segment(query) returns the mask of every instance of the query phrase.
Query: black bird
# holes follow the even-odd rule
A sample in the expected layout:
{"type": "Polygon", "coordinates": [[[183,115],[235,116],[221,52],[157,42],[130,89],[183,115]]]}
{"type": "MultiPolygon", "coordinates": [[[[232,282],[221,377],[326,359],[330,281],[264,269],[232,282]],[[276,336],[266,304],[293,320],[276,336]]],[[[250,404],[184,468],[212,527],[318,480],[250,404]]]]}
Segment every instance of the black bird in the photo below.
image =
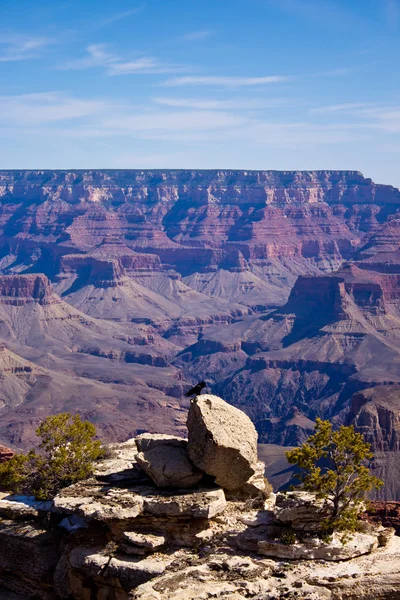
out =
{"type": "Polygon", "coordinates": [[[202,381],[188,391],[185,395],[187,397],[199,395],[201,394],[203,389],[208,386],[207,385],[206,382],[202,381]]]}

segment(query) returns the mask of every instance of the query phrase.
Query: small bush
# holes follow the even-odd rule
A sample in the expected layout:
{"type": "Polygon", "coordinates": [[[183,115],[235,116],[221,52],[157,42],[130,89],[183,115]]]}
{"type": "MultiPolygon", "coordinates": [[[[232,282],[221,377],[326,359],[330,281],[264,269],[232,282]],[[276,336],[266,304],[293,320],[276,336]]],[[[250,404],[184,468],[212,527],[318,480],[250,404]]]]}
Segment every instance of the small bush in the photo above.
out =
{"type": "Polygon", "coordinates": [[[301,471],[299,477],[305,490],[315,493],[317,497],[324,500],[330,509],[328,517],[321,522],[321,530],[329,535],[335,531],[353,532],[357,531],[359,525],[358,516],[363,507],[363,503],[366,493],[374,489],[379,489],[384,483],[370,473],[366,463],[373,457],[370,445],[366,442],[361,434],[356,432],[353,426],[342,426],[334,432],[331,422],[316,419],[315,431],[302,446],[286,452],[286,456],[290,464],[297,464],[301,471]]]}
{"type": "Polygon", "coordinates": [[[291,545],[295,544],[298,540],[295,531],[291,528],[287,528],[282,531],[282,532],[279,539],[282,544],[287,545],[291,545]]]}
{"type": "Polygon", "coordinates": [[[59,490],[91,475],[94,463],[101,455],[101,443],[94,439],[96,432],[94,425],[87,421],[82,421],[79,415],[72,416],[69,412],[47,417],[35,432],[40,439],[38,449],[29,451],[27,455],[17,453],[12,459],[0,465],[0,482],[3,487],[15,493],[21,493],[35,496],[38,500],[47,500],[54,497],[59,490]]]}

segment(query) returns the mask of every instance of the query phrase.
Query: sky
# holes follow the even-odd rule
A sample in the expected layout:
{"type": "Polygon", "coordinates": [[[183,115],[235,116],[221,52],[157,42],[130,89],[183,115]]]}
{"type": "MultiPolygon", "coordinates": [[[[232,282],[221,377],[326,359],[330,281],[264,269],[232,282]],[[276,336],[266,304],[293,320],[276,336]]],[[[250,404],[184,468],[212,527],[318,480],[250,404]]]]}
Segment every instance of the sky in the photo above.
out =
{"type": "Polygon", "coordinates": [[[357,170],[377,182],[400,186],[400,0],[0,0],[0,169],[86,169],[123,168],[242,169],[334,169],[357,170]]]}

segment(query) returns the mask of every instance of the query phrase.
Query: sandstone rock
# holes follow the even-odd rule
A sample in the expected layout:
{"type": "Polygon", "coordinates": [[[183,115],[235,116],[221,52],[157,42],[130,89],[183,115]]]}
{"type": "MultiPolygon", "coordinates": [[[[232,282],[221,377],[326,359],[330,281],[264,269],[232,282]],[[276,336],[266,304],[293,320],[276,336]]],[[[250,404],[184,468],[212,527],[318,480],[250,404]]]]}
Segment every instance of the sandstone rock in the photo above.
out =
{"type": "Polygon", "coordinates": [[[5,519],[22,520],[38,519],[38,518],[43,516],[52,509],[52,501],[38,501],[33,497],[4,494],[2,498],[0,493],[0,517],[5,519]]]}
{"type": "Polygon", "coordinates": [[[107,567],[105,575],[105,579],[118,579],[123,589],[129,591],[138,586],[164,573],[168,563],[161,560],[156,560],[151,558],[141,559],[129,558],[121,559],[113,556],[107,567]]]}
{"type": "Polygon", "coordinates": [[[34,523],[25,523],[18,521],[5,521],[0,522],[0,572],[2,580],[7,580],[14,590],[18,587],[13,585],[14,581],[18,582],[20,589],[25,591],[27,597],[35,597],[42,598],[46,597],[46,588],[50,588],[55,567],[59,559],[59,542],[57,534],[53,533],[34,523]]]}
{"type": "Polygon", "coordinates": [[[201,480],[203,473],[192,464],[187,455],[187,441],[173,436],[145,434],[137,438],[137,444],[140,451],[136,458],[137,462],[158,487],[187,488],[192,487],[201,480]]]}
{"type": "Polygon", "coordinates": [[[187,449],[187,440],[181,437],[163,434],[157,434],[145,433],[138,435],[135,439],[136,445],[139,452],[145,452],[153,449],[158,447],[162,447],[166,445],[173,447],[187,449]]]}
{"type": "Polygon", "coordinates": [[[292,492],[284,492],[276,494],[275,512],[275,516],[277,520],[283,523],[289,524],[295,529],[306,531],[315,531],[320,529],[322,520],[331,514],[330,506],[326,501],[317,499],[314,494],[301,491],[294,491],[292,492]]]}
{"type": "Polygon", "coordinates": [[[120,482],[134,480],[140,480],[142,474],[135,464],[137,453],[138,455],[135,439],[133,438],[123,443],[109,445],[109,450],[112,456],[104,460],[98,462],[94,471],[94,475],[97,479],[112,482],[120,482]]]}
{"type": "Polygon", "coordinates": [[[287,559],[324,560],[331,561],[341,561],[351,559],[361,555],[368,554],[377,549],[379,544],[377,536],[360,533],[354,533],[349,540],[344,543],[342,541],[343,534],[334,533],[330,542],[325,542],[317,538],[306,538],[301,543],[287,544],[274,540],[269,540],[259,541],[258,546],[258,553],[272,557],[287,559]]]}
{"type": "Polygon", "coordinates": [[[378,536],[378,540],[379,546],[386,547],[384,546],[390,545],[389,544],[393,538],[396,532],[395,528],[389,527],[381,527],[383,528],[379,528],[377,532],[378,536]]]}
{"type": "Polygon", "coordinates": [[[185,517],[201,518],[210,519],[224,512],[226,505],[225,495],[222,489],[214,490],[201,490],[197,492],[189,493],[184,493],[175,495],[146,497],[144,501],[144,513],[156,516],[185,517]]]}
{"type": "Polygon", "coordinates": [[[88,480],[71,486],[62,490],[54,499],[54,511],[68,514],[75,513],[86,518],[102,521],[116,520],[123,520],[135,518],[143,512],[144,501],[142,496],[137,493],[137,488],[120,488],[109,486],[101,486],[94,480],[88,480]]]}
{"type": "Polygon", "coordinates": [[[119,586],[126,591],[130,591],[133,588],[148,581],[153,578],[162,574],[165,570],[167,563],[160,560],[148,559],[113,557],[108,556],[102,553],[99,548],[88,548],[78,547],[73,549],[69,556],[69,561],[72,568],[85,573],[93,577],[97,577],[101,576],[105,584],[119,586]]]}
{"type": "Polygon", "coordinates": [[[71,567],[75,569],[83,569],[87,574],[95,576],[100,575],[110,561],[110,557],[104,554],[101,547],[78,547],[73,548],[69,554],[69,562],[71,567]]]}
{"type": "Polygon", "coordinates": [[[209,394],[196,397],[192,402],[187,420],[188,432],[188,453],[190,458],[197,467],[209,475],[214,476],[217,484],[228,490],[234,490],[242,487],[256,471],[257,455],[257,433],[250,419],[241,411],[231,406],[218,397],[209,394]]]}
{"type": "Polygon", "coordinates": [[[166,538],[163,536],[133,532],[124,532],[123,537],[124,543],[122,546],[124,551],[128,554],[144,554],[157,551],[166,544],[166,538]]]}
{"type": "Polygon", "coordinates": [[[228,499],[232,498],[233,499],[248,498],[259,499],[262,504],[272,492],[272,486],[270,485],[265,477],[265,465],[262,461],[258,461],[254,466],[255,472],[240,489],[230,491],[227,495],[228,499]]]}
{"type": "Polygon", "coordinates": [[[14,452],[10,449],[5,446],[0,445],[0,464],[6,462],[6,461],[11,459],[14,455],[14,452]]]}

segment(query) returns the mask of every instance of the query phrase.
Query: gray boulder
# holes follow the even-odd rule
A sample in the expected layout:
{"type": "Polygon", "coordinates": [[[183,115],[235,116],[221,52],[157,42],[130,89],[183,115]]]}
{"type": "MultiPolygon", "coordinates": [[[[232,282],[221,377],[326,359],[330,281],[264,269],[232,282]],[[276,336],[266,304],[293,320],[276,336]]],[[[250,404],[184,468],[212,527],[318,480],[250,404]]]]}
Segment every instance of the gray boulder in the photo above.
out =
{"type": "Polygon", "coordinates": [[[204,472],[215,477],[215,482],[226,490],[236,490],[242,488],[255,473],[257,469],[257,433],[254,426],[249,418],[245,413],[230,405],[217,396],[205,394],[197,397],[192,401],[187,421],[188,433],[188,454],[193,463],[204,472]]]}
{"type": "Polygon", "coordinates": [[[198,469],[194,465],[189,459],[187,453],[187,442],[185,439],[172,436],[157,434],[144,434],[136,439],[137,445],[140,452],[136,457],[136,461],[145,472],[154,482],[158,487],[181,488],[189,488],[195,485],[201,480],[203,473],[198,469]]]}
{"type": "Polygon", "coordinates": [[[316,498],[315,494],[303,491],[294,491],[290,492],[281,492],[276,495],[275,514],[277,521],[289,525],[295,529],[305,531],[320,531],[323,520],[330,516],[332,511],[332,506],[325,500],[316,498]]]}

